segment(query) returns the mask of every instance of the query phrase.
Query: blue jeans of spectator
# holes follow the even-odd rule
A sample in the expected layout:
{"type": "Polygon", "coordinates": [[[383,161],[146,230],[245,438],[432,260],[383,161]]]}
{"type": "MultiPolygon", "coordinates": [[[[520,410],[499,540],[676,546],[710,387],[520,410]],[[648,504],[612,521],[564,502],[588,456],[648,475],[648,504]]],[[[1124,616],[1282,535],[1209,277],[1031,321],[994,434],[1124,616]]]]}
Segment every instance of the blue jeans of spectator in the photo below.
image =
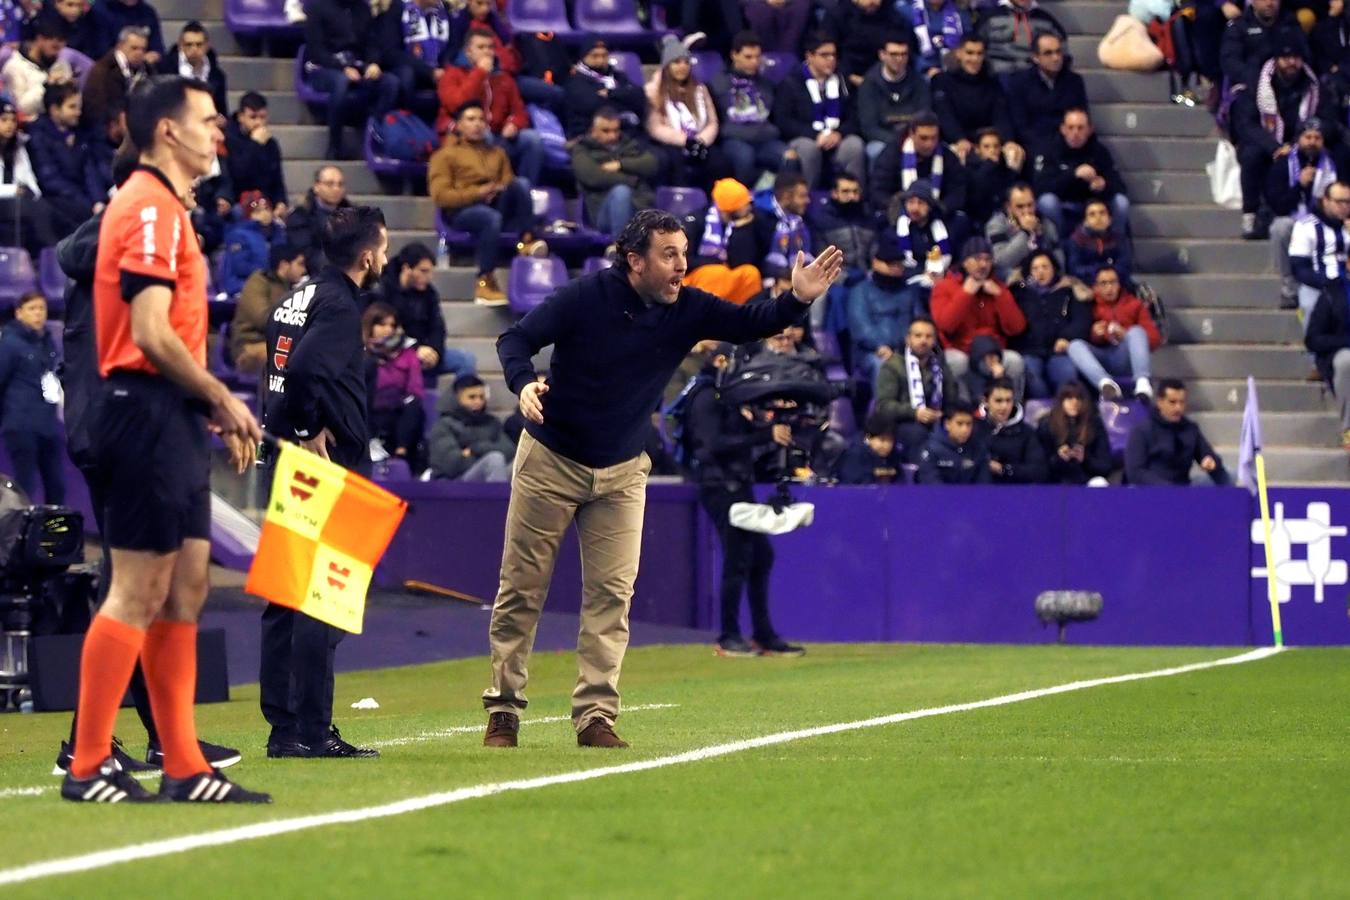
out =
{"type": "MultiPolygon", "coordinates": [[[[1064,202],[1057,195],[1046,193],[1037,198],[1037,207],[1039,212],[1055,224],[1061,235],[1069,235],[1082,219],[1085,204],[1074,202],[1064,202]]],[[[1112,231],[1122,238],[1128,237],[1128,217],[1131,204],[1125,194],[1115,194],[1108,199],[1112,218],[1112,231]]]]}
{"type": "Polygon", "coordinates": [[[604,234],[618,235],[634,214],[634,204],[632,188],[626,185],[616,185],[607,192],[596,217],[595,227],[604,234]]]}
{"type": "Polygon", "coordinates": [[[765,141],[754,144],[739,139],[725,138],[720,141],[736,180],[753,190],[761,171],[766,170],[777,172],[781,164],[783,154],[786,150],[786,144],[778,140],[765,141]]]}
{"type": "Polygon", "coordinates": [[[557,114],[561,114],[565,104],[565,91],[563,87],[533,76],[519,75],[516,79],[522,97],[527,104],[535,104],[546,108],[557,114]]]}
{"type": "Polygon", "coordinates": [[[503,231],[519,233],[533,227],[534,218],[529,184],[525,179],[515,178],[494,200],[492,204],[478,203],[457,211],[450,217],[449,224],[455,229],[469,232],[477,237],[476,257],[479,275],[490,274],[495,270],[500,250],[500,239],[503,231]]]}
{"type": "Polygon", "coordinates": [[[1114,376],[1128,376],[1137,379],[1150,377],[1150,354],[1147,332],[1139,325],[1129,327],[1119,344],[1112,346],[1097,346],[1080,339],[1071,341],[1067,354],[1089,385],[1096,387],[1104,379],[1114,376]]]}
{"type": "Polygon", "coordinates": [[[427,387],[435,388],[440,374],[452,374],[457,378],[464,375],[476,374],[476,359],[472,353],[446,345],[440,349],[440,357],[437,365],[429,369],[423,369],[424,383],[427,387]]]}
{"type": "Polygon", "coordinates": [[[1050,398],[1054,396],[1062,385],[1076,377],[1078,373],[1074,363],[1065,352],[1043,357],[1025,354],[1023,358],[1024,362],[1026,385],[1026,397],[1035,399],[1050,398]]]}
{"type": "Polygon", "coordinates": [[[876,159],[886,148],[890,144],[888,142],[872,140],[874,141],[867,141],[865,147],[868,162],[869,170],[876,159]]]}
{"type": "Polygon", "coordinates": [[[527,128],[519,131],[516,137],[508,139],[498,134],[492,135],[492,142],[505,149],[515,175],[528,181],[532,185],[538,183],[544,160],[544,150],[542,141],[537,131],[527,128]]]}
{"type": "Polygon", "coordinates": [[[32,431],[4,431],[3,438],[14,468],[14,479],[32,503],[59,505],[65,501],[65,488],[63,467],[65,456],[57,439],[32,431]],[[42,490],[41,501],[38,492],[39,486],[42,490]]]}
{"type": "Polygon", "coordinates": [[[338,69],[321,69],[309,74],[310,83],[315,88],[329,93],[329,102],[326,115],[327,119],[329,150],[336,149],[341,145],[342,128],[346,119],[346,113],[353,107],[366,111],[366,117],[380,117],[395,107],[400,91],[400,82],[394,74],[384,73],[376,80],[349,81],[343,71],[338,69]]]}

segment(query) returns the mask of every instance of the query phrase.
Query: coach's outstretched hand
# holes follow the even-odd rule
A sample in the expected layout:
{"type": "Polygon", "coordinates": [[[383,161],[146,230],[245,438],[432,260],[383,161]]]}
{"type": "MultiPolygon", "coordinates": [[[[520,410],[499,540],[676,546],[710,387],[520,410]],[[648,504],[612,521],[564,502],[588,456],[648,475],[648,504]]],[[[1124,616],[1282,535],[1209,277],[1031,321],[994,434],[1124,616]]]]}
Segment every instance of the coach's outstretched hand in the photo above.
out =
{"type": "Polygon", "coordinates": [[[796,298],[804,303],[811,303],[825,293],[841,272],[844,259],[844,253],[832,244],[819,254],[809,265],[805,264],[805,254],[799,251],[794,263],[791,276],[792,289],[796,298]]]}
{"type": "Polygon", "coordinates": [[[543,413],[542,396],[550,390],[545,382],[535,381],[527,384],[521,391],[519,397],[519,407],[523,416],[529,421],[538,424],[543,424],[543,413]]]}

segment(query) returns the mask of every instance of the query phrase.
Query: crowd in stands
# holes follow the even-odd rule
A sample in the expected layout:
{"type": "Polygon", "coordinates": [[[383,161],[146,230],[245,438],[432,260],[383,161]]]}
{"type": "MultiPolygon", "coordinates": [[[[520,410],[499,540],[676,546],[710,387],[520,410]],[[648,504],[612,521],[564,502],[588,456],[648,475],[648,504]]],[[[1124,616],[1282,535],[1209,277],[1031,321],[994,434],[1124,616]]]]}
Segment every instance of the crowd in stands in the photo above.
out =
{"type": "MultiPolygon", "coordinates": [[[[933,441],[948,441],[941,453],[1014,444],[1013,435],[1034,432],[1047,460],[1030,468],[1005,460],[974,467],[1001,480],[1088,481],[1101,475],[1097,400],[1158,402],[1149,359],[1164,337],[1132,269],[1129,200],[1110,149],[1095,134],[1084,82],[1067,55],[1065,29],[1033,0],[994,3],[767,0],[712,5],[725,27],[666,38],[643,51],[652,73],[642,78],[601,35],[574,40],[513,30],[503,1],[309,0],[299,77],[325,96],[328,160],[351,156],[345,129],[405,108],[424,118],[437,135],[425,187],[446,226],[474,235],[475,301],[496,307],[508,301],[495,273],[511,251],[547,255],[548,224],[537,215],[530,187],[551,182],[576,198],[576,217],[602,235],[612,235],[664,187],[696,188],[708,204],[684,216],[690,240],[689,283],[745,303],[782,283],[794,257],[834,243],[845,250],[847,275],[813,311],[807,341],[828,340],[824,359],[842,364],[864,432],[889,427],[862,442],[942,480],[948,466],[923,461],[933,441]],[[1022,420],[1028,400],[1053,402],[1054,434],[1022,420]],[[969,406],[980,420],[963,443],[960,410],[969,406]],[[1004,416],[1004,385],[1014,407],[1004,416]]],[[[154,7],[144,0],[57,0],[22,25],[19,42],[0,71],[8,99],[0,108],[0,230],[19,222],[14,241],[35,256],[101,209],[109,195],[112,152],[123,138],[127,92],[152,72],[177,72],[206,81],[229,120],[214,172],[198,186],[193,222],[214,261],[215,289],[238,300],[222,356],[244,376],[260,372],[262,322],[286,291],[324,263],[315,236],[330,211],[348,204],[342,168],[322,165],[298,203],[289,194],[265,96],[250,90],[229,110],[227,73],[199,22],[189,22],[167,46],[154,7]]],[[[437,255],[411,244],[374,292],[367,325],[373,403],[386,451],[440,477],[501,477],[511,456],[483,419],[472,357],[449,346],[432,277],[437,255]],[[419,392],[448,372],[459,379],[428,414],[419,392]],[[437,456],[436,448],[454,447],[471,465],[437,456]]],[[[1313,172],[1305,202],[1321,212],[1341,130],[1299,117],[1298,156],[1313,172]]],[[[1290,253],[1290,278],[1329,279],[1321,260],[1290,253]]],[[[1257,72],[1244,102],[1294,96],[1257,72]]],[[[1224,37],[1224,67],[1239,49],[1251,62],[1279,42],[1250,39],[1235,50],[1224,37]]],[[[1288,184],[1279,208],[1296,214],[1302,202],[1288,184]]],[[[686,21],[696,3],[666,9],[667,21],[686,21]]],[[[1299,221],[1290,240],[1323,248],[1320,231],[1299,241],[1299,221]]],[[[1245,20],[1276,0],[1254,0],[1245,20]]],[[[1302,103],[1279,99],[1275,116],[1302,103]]]]}

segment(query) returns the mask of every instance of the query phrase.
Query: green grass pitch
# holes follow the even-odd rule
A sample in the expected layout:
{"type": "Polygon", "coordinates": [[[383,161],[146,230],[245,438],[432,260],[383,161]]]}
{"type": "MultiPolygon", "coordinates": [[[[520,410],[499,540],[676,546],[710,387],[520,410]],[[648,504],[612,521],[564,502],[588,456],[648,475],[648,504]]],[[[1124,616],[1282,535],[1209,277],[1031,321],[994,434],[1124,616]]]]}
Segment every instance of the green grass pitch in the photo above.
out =
{"type": "MultiPolygon", "coordinates": [[[[410,897],[431,896],[616,897],[1319,897],[1350,896],[1350,649],[1294,650],[1265,660],[784,743],[688,764],[485,797],[388,818],[319,828],[0,887],[5,898],[410,897]]],[[[228,774],[277,798],[273,807],[85,807],[59,802],[49,767],[69,719],[59,714],[0,717],[0,819],[7,833],[2,868],[262,821],[369,806],[458,788],[643,760],[749,737],[987,698],[1073,681],[1205,661],[1241,652],[1217,649],[868,645],[818,646],[802,659],[714,659],[705,646],[634,649],[623,672],[626,705],[670,705],[633,711],[618,722],[633,750],[612,752],[577,749],[568,721],[525,724],[518,751],[484,750],[478,696],[487,674],[484,659],[342,675],[337,690],[338,723],[355,742],[386,742],[379,761],[267,761],[255,686],[236,690],[234,702],[199,709],[202,735],[243,748],[245,760],[228,774]],[[349,704],[370,695],[380,710],[352,711],[349,704]],[[461,725],[474,730],[427,737],[461,725]]],[[[533,658],[530,719],[567,715],[573,656],[549,653],[533,658]]],[[[134,751],[144,748],[133,714],[124,711],[119,730],[134,751]]]]}

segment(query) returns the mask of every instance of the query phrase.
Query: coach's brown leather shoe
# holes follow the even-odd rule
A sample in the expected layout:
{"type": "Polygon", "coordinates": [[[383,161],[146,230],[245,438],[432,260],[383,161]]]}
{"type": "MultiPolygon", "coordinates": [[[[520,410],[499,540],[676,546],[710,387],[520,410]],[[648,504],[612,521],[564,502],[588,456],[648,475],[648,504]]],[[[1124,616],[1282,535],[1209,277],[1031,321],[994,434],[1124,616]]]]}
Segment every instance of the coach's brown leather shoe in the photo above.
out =
{"type": "Polygon", "coordinates": [[[629,744],[621,739],[615,732],[611,723],[601,718],[594,718],[577,736],[578,746],[611,749],[621,749],[628,748],[629,744]]]}
{"type": "Polygon", "coordinates": [[[513,713],[503,712],[490,713],[488,724],[483,743],[484,747],[505,748],[515,748],[518,744],[519,717],[513,713]]]}

